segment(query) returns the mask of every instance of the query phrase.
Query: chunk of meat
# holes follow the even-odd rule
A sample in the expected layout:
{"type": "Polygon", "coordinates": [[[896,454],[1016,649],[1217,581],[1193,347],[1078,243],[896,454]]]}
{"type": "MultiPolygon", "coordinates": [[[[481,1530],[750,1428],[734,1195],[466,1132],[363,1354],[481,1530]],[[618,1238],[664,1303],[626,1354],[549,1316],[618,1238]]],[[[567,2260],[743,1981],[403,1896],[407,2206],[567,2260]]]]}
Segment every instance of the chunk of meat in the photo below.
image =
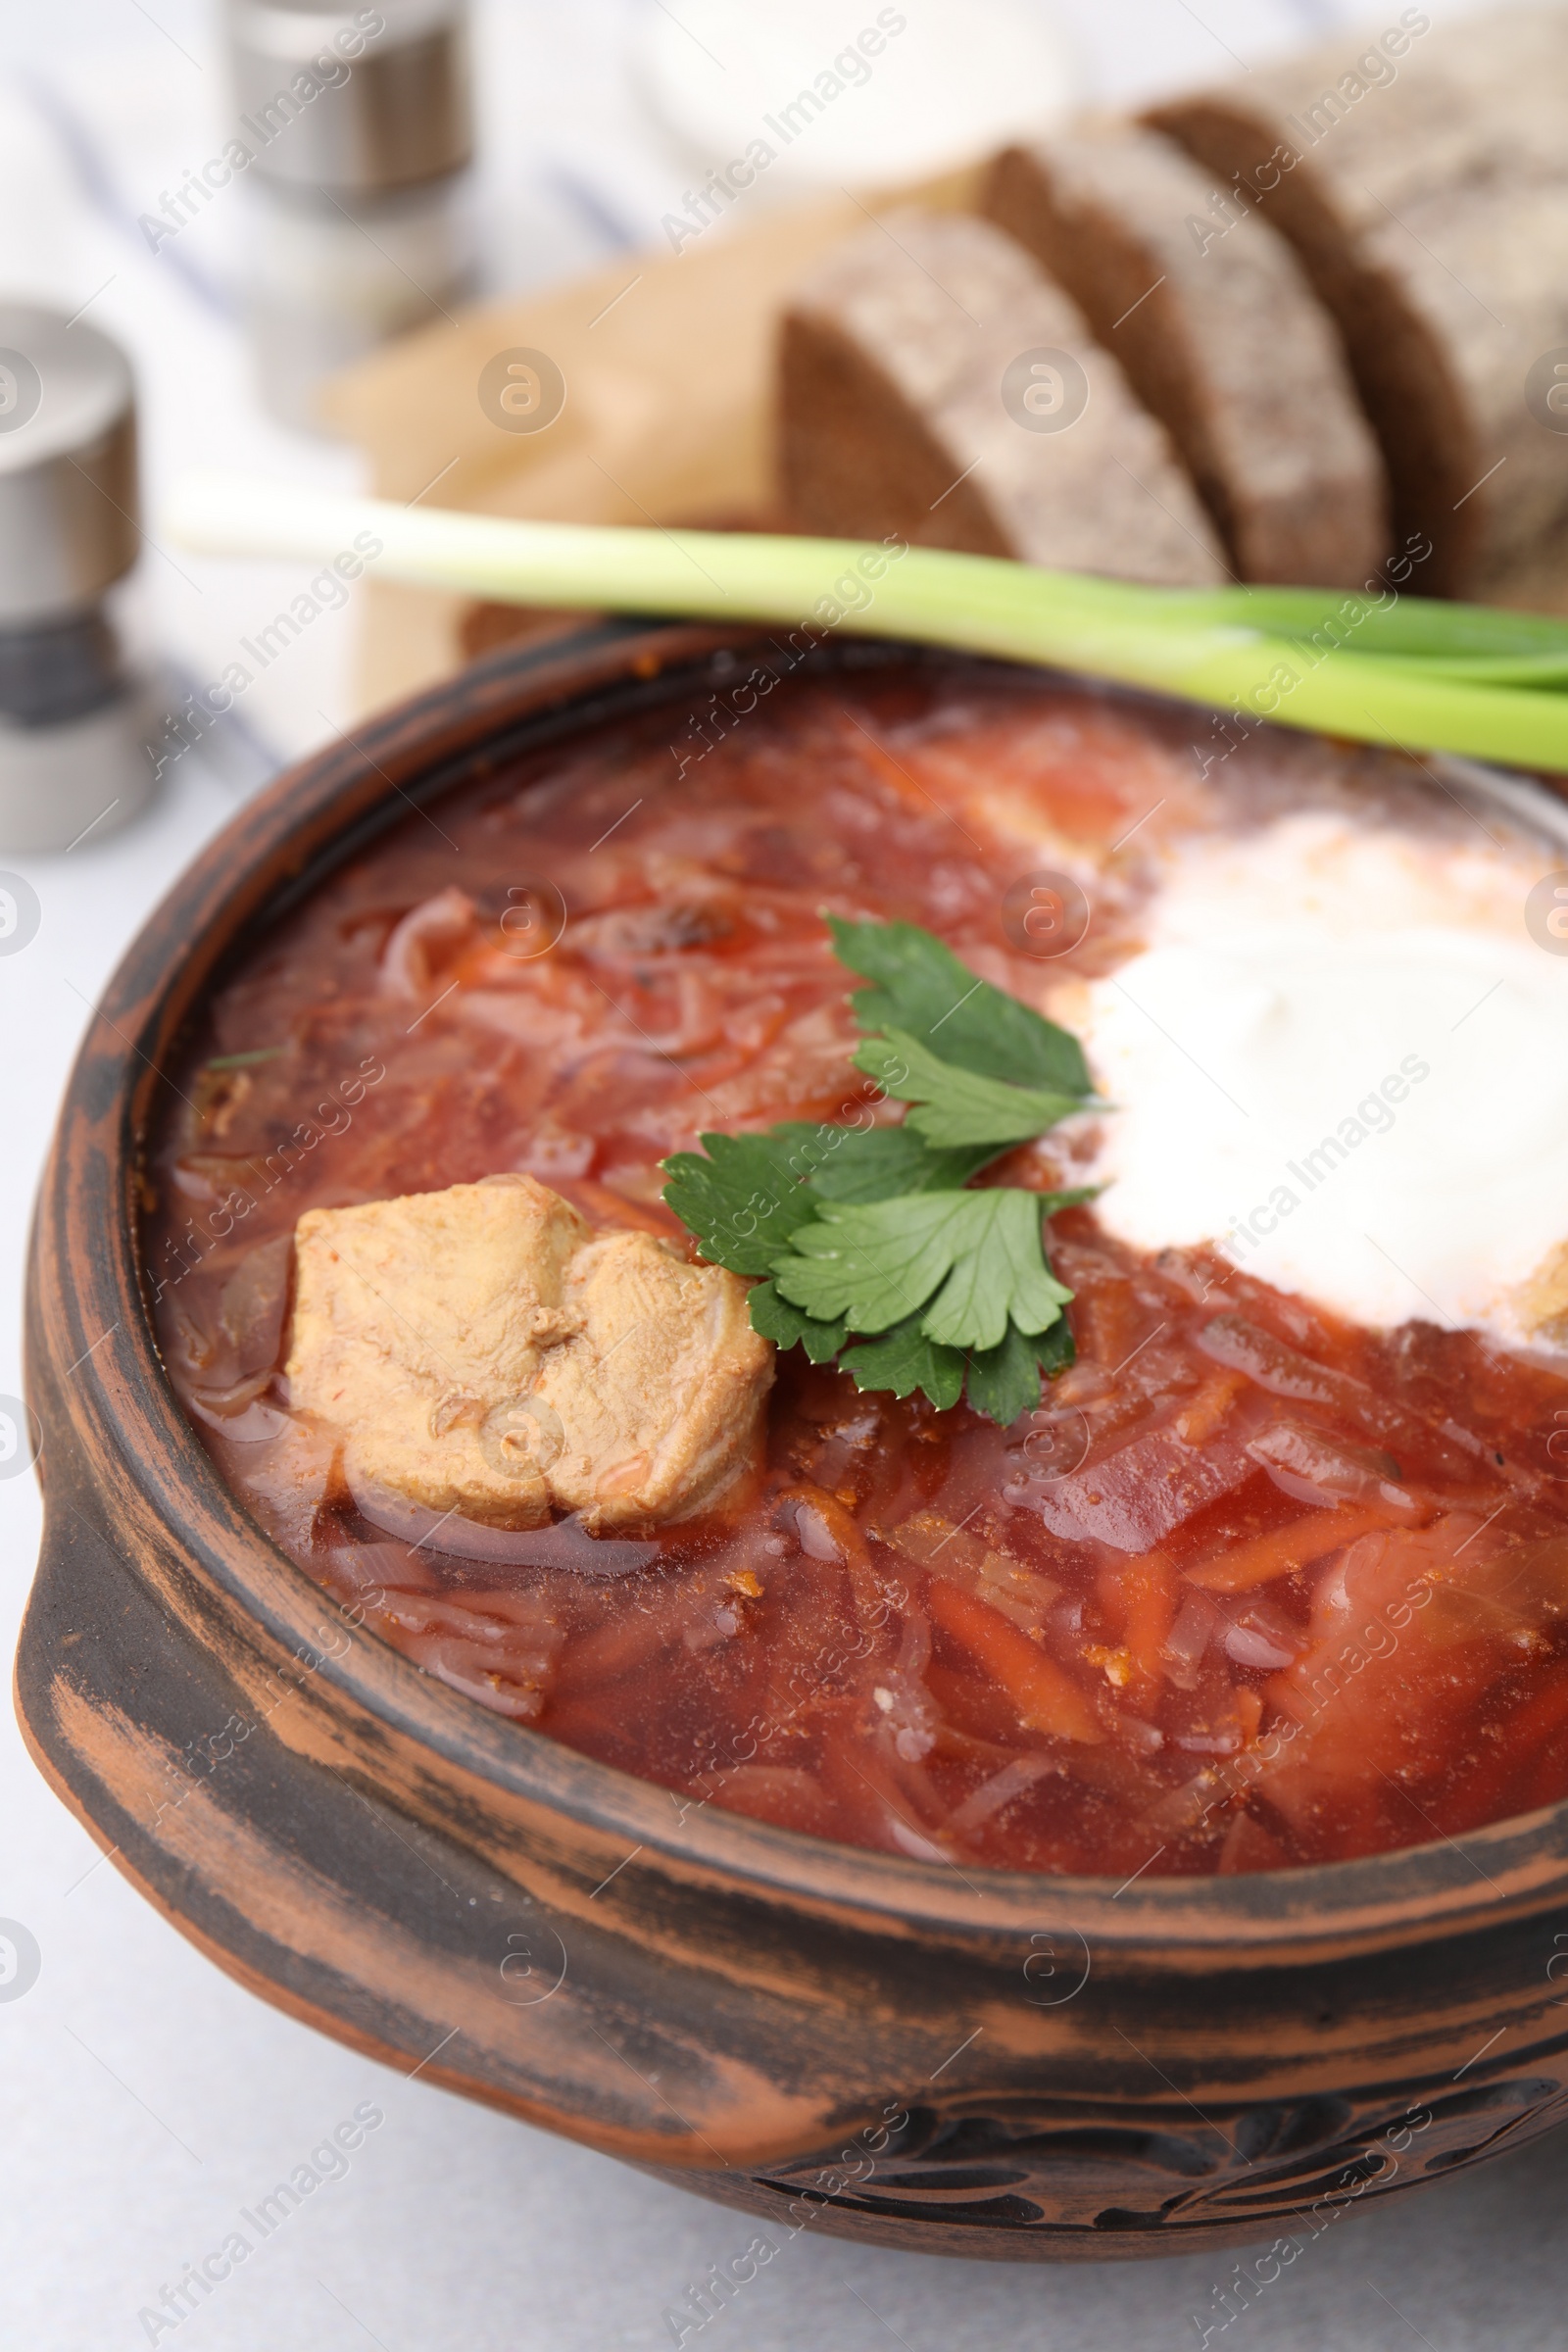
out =
{"type": "Polygon", "coordinates": [[[538,1423],[521,1421],[514,1408],[535,1387],[546,1347],[565,1340],[574,1326],[563,1300],[566,1266],[590,1230],[570,1204],[529,1177],[519,1176],[347,1208],[309,1211],[296,1225],[296,1301],[287,1374],[291,1403],[349,1429],[345,1468],[352,1486],[381,1486],[433,1509],[512,1527],[535,1527],[550,1516],[550,1495],[538,1454],[538,1423]]]}
{"type": "Polygon", "coordinates": [[[749,1328],[745,1285],[723,1269],[690,1266],[647,1232],[594,1235],[574,1207],[531,1177],[517,1173],[394,1200],[305,1214],[296,1228],[297,1291],[287,1376],[291,1402],[346,1431],[345,1473],[352,1491],[372,1508],[376,1489],[430,1510],[515,1530],[541,1526],[556,1509],[578,1512],[590,1530],[687,1517],[714,1497],[755,1455],[772,1368],[772,1347],[749,1328]]]}
{"type": "Polygon", "coordinates": [[[756,1452],[763,1401],[772,1378],[772,1348],[750,1327],[746,1286],[722,1267],[692,1265],[645,1230],[604,1234],[575,1253],[568,1271],[564,1299],[578,1327],[574,1340],[548,1355],[532,1401],[558,1417],[564,1442],[547,1474],[556,1502],[580,1514],[591,1529],[686,1517],[729,1484],[756,1452]]]}

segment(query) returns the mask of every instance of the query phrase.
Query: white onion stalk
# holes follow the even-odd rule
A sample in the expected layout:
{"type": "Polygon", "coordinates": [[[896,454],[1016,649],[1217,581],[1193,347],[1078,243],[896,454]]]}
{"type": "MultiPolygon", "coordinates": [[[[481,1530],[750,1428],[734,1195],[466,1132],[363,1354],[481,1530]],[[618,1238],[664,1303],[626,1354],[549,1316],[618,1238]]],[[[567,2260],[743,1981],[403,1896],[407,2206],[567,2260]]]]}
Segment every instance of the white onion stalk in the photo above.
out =
{"type": "Polygon", "coordinates": [[[1568,769],[1568,697],[1551,689],[1568,674],[1568,625],[1551,618],[1410,599],[1344,598],[1334,591],[1159,589],[1035,567],[1011,561],[868,542],[525,521],[319,492],[226,472],[187,476],[163,512],[164,534],[194,553],[329,564],[364,532],[379,541],[374,576],[506,603],[837,630],[931,644],[1105,678],[1294,728],[1539,767],[1568,769]]]}

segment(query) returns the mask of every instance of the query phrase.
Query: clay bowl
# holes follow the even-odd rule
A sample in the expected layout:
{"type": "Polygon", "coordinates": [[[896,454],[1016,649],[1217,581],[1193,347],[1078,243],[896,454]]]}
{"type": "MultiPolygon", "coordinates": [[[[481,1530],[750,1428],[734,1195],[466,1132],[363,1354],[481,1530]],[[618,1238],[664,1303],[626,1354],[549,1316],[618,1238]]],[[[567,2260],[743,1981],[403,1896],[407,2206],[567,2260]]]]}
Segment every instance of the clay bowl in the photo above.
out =
{"type": "MultiPolygon", "coordinates": [[[[30,1397],[42,1424],[47,1535],[19,1650],[18,1707],[39,1767],[126,1876],[218,1964],[280,2007],[355,2046],[758,2216],[775,2243],[802,2226],[887,2245],[1011,2259],[1146,2255],[1326,2229],[1358,2199],[1399,2192],[1543,2132],[1563,2113],[1568,2078],[1568,1804],[1391,1857],[1256,1877],[1111,1883],[959,1870],[850,1849],[687,1803],[486,1712],[343,1620],[225,1491],[165,1384],[136,1270],[137,1150],[172,1045],[220,958],[366,838],[503,757],[665,702],[678,721],[766,647],[712,631],[604,628],[537,653],[503,652],[285,776],[205,852],[149,923],[111,985],[72,1079],[40,1201],[30,1292],[30,1397]]],[[[936,659],[864,645],[819,650],[818,666],[936,659]]]]}

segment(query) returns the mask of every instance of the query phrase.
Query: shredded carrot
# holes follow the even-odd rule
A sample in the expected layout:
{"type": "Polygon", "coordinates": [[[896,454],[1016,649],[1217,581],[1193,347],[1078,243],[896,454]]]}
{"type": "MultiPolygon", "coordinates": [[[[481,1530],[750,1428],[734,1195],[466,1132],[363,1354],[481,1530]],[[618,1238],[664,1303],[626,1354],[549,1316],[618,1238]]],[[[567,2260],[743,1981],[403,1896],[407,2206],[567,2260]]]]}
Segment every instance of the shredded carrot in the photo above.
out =
{"type": "Polygon", "coordinates": [[[863,725],[851,721],[853,732],[846,730],[843,739],[847,748],[858,756],[906,807],[925,815],[934,804],[931,796],[906,765],[902,765],[863,725]]]}
{"type": "Polygon", "coordinates": [[[1314,1512],[1284,1527],[1233,1546],[1187,1571],[1188,1581],[1205,1590],[1230,1593],[1246,1591],[1318,1559],[1349,1544],[1361,1535],[1407,1521],[1389,1507],[1362,1505],[1314,1512]]]}
{"type": "Polygon", "coordinates": [[[839,1498],[808,1480],[800,1479],[781,1491],[778,1502],[794,1501],[801,1510],[813,1513],[816,1525],[803,1540],[808,1550],[820,1557],[825,1555],[814,1547],[825,1540],[840,1562],[851,1570],[871,1565],[867,1542],[856,1519],[839,1498]]]}
{"type": "Polygon", "coordinates": [[[1162,1652],[1175,1615],[1176,1582],[1172,1564],[1158,1549],[1131,1561],[1121,1571],[1118,1579],[1123,1608],[1123,1640],[1133,1667],[1127,1696],[1133,1705],[1142,1709],[1153,1703],[1163,1680],[1162,1652]]]}
{"type": "Polygon", "coordinates": [[[1102,1743],[1104,1735],[1086,1697],[1069,1676],[1011,1622],[984,1601],[950,1581],[933,1578],[928,1602],[933,1619],[1007,1692],[1026,1728],[1086,1743],[1102,1743]]]}
{"type": "Polygon", "coordinates": [[[1184,1443],[1195,1446],[1203,1444],[1223,1420],[1235,1396],[1247,1384],[1243,1373],[1225,1371],[1209,1376],[1171,1424],[1175,1433],[1184,1443]]]}
{"type": "Polygon", "coordinates": [[[885,1540],[917,1564],[939,1574],[975,1577],[982,1573],[989,1555],[987,1547],[961,1526],[928,1509],[919,1509],[893,1529],[885,1531],[885,1540]]]}
{"type": "MultiPolygon", "coordinates": [[[[588,1177],[564,1178],[563,1188],[571,1198],[573,1203],[591,1217],[609,1220],[617,1228],[630,1227],[652,1233],[662,1239],[670,1239],[670,1221],[667,1213],[655,1206],[635,1200],[626,1194],[588,1177]]],[[[677,1243],[686,1237],[676,1235],[677,1243]]]]}
{"type": "Polygon", "coordinates": [[[921,1509],[882,1536],[883,1540],[933,1574],[956,1580],[1032,1636],[1037,1632],[1043,1614],[1062,1590],[1055,1580],[988,1544],[933,1511],[921,1509]]]}

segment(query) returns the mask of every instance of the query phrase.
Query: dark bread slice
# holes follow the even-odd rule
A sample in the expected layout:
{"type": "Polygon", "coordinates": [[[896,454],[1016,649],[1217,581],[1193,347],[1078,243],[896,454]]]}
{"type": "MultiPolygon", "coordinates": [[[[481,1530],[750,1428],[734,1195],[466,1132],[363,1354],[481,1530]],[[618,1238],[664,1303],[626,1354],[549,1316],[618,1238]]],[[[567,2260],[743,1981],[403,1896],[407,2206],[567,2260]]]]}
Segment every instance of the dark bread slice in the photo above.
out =
{"type": "Polygon", "coordinates": [[[1338,338],[1288,244],[1254,212],[1231,235],[1201,251],[1186,220],[1205,208],[1210,183],[1184,152],[1153,132],[1109,127],[1005,151],[992,169],[982,204],[987,215],[1031,251],[1082,308],[1096,336],[1114,354],[1139,397],[1169,430],[1245,580],[1356,588],[1365,585],[1388,551],[1388,491],[1381,455],[1355,398],[1338,338]]]}
{"type": "Polygon", "coordinates": [[[783,501],[793,528],[823,535],[879,538],[898,532],[913,544],[1020,558],[1033,563],[1152,582],[1211,583],[1227,575],[1215,535],[1160,426],[1136,403],[1116,363],[1091,339],[1080,313],[1011,239],[978,219],[908,214],[871,227],[835,250],[795,293],[784,318],[781,341],[779,436],[783,501]],[[1088,405],[1064,430],[1033,430],[1004,402],[1003,380],[1011,363],[1039,352],[1064,353],[1088,380],[1088,405]]]}
{"type": "Polygon", "coordinates": [[[1422,592],[1472,593],[1528,555],[1568,516],[1568,440],[1528,401],[1526,380],[1534,364],[1568,344],[1568,14],[1525,9],[1416,33],[1422,11],[1405,10],[1402,53],[1346,43],[1226,88],[1175,99],[1150,111],[1148,122],[1178,139],[1215,177],[1192,233],[1213,255],[1254,204],[1290,240],[1340,329],[1363,405],[1382,445],[1393,490],[1396,537],[1433,544],[1412,584],[1422,592]]]}

